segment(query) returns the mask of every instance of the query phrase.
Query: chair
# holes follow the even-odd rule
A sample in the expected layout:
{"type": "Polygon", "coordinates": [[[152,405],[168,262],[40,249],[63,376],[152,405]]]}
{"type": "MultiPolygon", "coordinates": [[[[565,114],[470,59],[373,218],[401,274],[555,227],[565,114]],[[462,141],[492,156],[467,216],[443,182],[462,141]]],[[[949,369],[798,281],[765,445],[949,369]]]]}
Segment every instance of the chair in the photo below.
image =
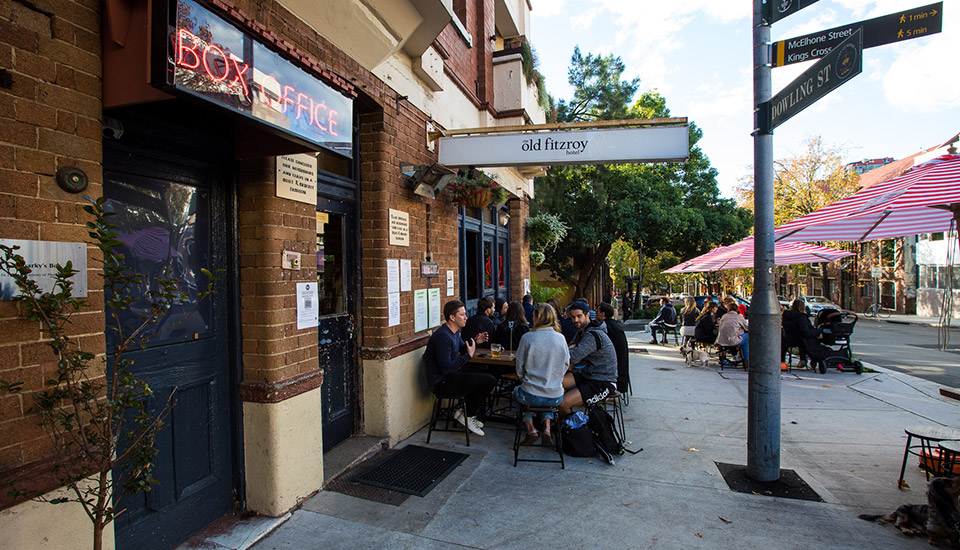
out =
{"type": "Polygon", "coordinates": [[[954,440],[945,440],[938,443],[940,454],[939,472],[936,476],[943,477],[957,477],[960,473],[960,441],[954,440]]]}
{"type": "Polygon", "coordinates": [[[673,334],[675,341],[675,345],[679,346],[680,330],[680,324],[672,325],[663,324],[655,328],[651,326],[650,331],[653,338],[656,338],[656,333],[661,331],[664,335],[664,343],[666,343],[668,335],[673,334]]]}
{"type": "Polygon", "coordinates": [[[613,418],[617,428],[619,429],[620,435],[625,437],[625,423],[623,409],[625,395],[619,391],[615,391],[609,395],[605,399],[598,403],[605,410],[610,413],[613,418]]]}
{"type": "Polygon", "coordinates": [[[949,428],[937,426],[919,425],[909,427],[904,430],[907,438],[898,484],[898,488],[902,488],[905,469],[909,455],[917,456],[929,482],[931,472],[936,474],[939,467],[934,462],[934,458],[939,460],[940,456],[939,446],[933,446],[943,441],[954,440],[960,440],[960,431],[949,428]],[[918,439],[919,443],[913,443],[914,438],[918,439]]]}
{"type": "Polygon", "coordinates": [[[722,346],[718,344],[717,347],[719,351],[718,355],[721,371],[723,370],[725,366],[734,366],[738,363],[746,370],[747,366],[743,359],[741,351],[738,346],[722,346]],[[731,365],[724,365],[725,361],[731,363],[731,365]],[[726,358],[728,353],[730,354],[730,359],[726,358]]]}
{"type": "Polygon", "coordinates": [[[519,403],[516,421],[516,430],[513,448],[514,452],[514,466],[516,467],[519,462],[528,462],[561,463],[561,469],[565,469],[564,458],[562,447],[562,436],[559,423],[558,406],[531,406],[519,403]],[[551,434],[554,440],[555,449],[560,459],[532,458],[519,458],[521,438],[526,431],[522,417],[524,412],[532,412],[538,414],[550,412],[554,413],[554,418],[553,427],[551,434]]]}
{"type": "Polygon", "coordinates": [[[456,411],[465,408],[465,396],[459,395],[437,394],[435,398],[433,409],[429,425],[426,442],[428,445],[433,431],[452,432],[457,432],[462,431],[466,439],[466,446],[470,447],[470,432],[466,425],[461,425],[456,419],[454,415],[456,411]],[[443,428],[437,428],[436,424],[441,421],[445,423],[443,428]],[[446,405],[442,404],[446,400],[446,405]],[[455,427],[451,428],[452,423],[455,427]]]}

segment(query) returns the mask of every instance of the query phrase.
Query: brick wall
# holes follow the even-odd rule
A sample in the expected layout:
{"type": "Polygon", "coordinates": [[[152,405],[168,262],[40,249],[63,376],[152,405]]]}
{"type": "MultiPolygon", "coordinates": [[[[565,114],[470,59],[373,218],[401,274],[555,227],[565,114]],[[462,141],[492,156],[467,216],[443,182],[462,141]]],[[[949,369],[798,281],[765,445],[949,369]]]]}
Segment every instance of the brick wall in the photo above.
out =
{"type": "MultiPolygon", "coordinates": [[[[100,2],[93,0],[35,0],[31,2],[0,1],[0,67],[11,86],[0,85],[0,238],[84,242],[88,240],[84,224],[87,220],[81,195],[67,193],[57,186],[54,177],[60,166],[77,166],[87,174],[90,184],[83,194],[96,197],[102,194],[100,99],[100,2]]],[[[42,388],[43,381],[56,376],[55,357],[42,340],[38,323],[22,320],[16,301],[0,301],[0,380],[23,383],[23,395],[0,395],[0,478],[14,477],[47,458],[51,450],[48,438],[37,424],[39,418],[27,411],[32,405],[31,393],[42,388]]],[[[102,355],[105,347],[102,281],[95,249],[88,248],[88,306],[75,316],[69,330],[83,350],[102,355]]]]}

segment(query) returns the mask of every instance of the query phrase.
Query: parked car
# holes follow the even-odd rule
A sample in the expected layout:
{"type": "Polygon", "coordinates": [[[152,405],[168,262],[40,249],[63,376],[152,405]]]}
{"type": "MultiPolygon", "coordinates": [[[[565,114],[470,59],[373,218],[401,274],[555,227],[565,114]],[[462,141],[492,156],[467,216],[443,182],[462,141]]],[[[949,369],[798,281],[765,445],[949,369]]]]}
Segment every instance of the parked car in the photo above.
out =
{"type": "Polygon", "coordinates": [[[777,299],[779,303],[783,308],[788,309],[789,309],[792,303],[792,300],[788,299],[789,298],[783,295],[777,295],[777,299]]]}
{"type": "Polygon", "coordinates": [[[831,308],[840,311],[841,309],[839,305],[833,303],[823,296],[800,296],[799,299],[804,301],[805,311],[808,315],[815,315],[823,309],[827,309],[831,308]]]}
{"type": "Polygon", "coordinates": [[[712,298],[715,303],[719,303],[719,300],[717,296],[710,295],[710,296],[706,295],[694,296],[698,308],[702,310],[704,303],[708,297],[712,298]]]}

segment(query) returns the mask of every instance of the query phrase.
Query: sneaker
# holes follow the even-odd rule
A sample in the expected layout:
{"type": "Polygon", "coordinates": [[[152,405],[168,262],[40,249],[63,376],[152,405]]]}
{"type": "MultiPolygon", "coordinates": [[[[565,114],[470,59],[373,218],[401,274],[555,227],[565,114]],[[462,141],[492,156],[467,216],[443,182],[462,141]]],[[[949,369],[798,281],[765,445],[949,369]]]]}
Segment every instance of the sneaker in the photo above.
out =
{"type": "MultiPolygon", "coordinates": [[[[462,425],[466,425],[466,419],[465,414],[463,409],[459,409],[454,412],[454,419],[458,421],[462,425]]],[[[482,428],[484,427],[484,423],[479,420],[475,419],[475,423],[477,427],[482,428]]]]}
{"type": "Polygon", "coordinates": [[[476,417],[467,417],[466,421],[466,425],[469,430],[480,437],[485,435],[480,426],[478,421],[477,421],[476,417]]]}
{"type": "Polygon", "coordinates": [[[654,345],[658,344],[658,341],[655,339],[649,342],[650,344],[654,344],[654,345]]]}

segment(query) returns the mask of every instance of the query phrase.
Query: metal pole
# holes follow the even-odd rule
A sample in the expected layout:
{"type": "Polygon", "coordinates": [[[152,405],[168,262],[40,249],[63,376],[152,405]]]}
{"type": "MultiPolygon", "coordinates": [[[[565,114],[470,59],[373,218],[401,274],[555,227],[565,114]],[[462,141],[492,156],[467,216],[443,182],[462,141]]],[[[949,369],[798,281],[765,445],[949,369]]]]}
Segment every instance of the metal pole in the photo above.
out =
{"type": "MultiPolygon", "coordinates": [[[[780,420],[781,416],[780,373],[780,311],[774,288],[775,260],[774,256],[773,135],[756,131],[754,135],[754,228],[755,244],[754,289],[750,309],[747,457],[747,475],[756,481],[765,482],[780,479],[780,420]]],[[[754,100],[756,107],[771,99],[770,27],[762,21],[762,0],[754,0],[753,28],[754,100]]]]}

